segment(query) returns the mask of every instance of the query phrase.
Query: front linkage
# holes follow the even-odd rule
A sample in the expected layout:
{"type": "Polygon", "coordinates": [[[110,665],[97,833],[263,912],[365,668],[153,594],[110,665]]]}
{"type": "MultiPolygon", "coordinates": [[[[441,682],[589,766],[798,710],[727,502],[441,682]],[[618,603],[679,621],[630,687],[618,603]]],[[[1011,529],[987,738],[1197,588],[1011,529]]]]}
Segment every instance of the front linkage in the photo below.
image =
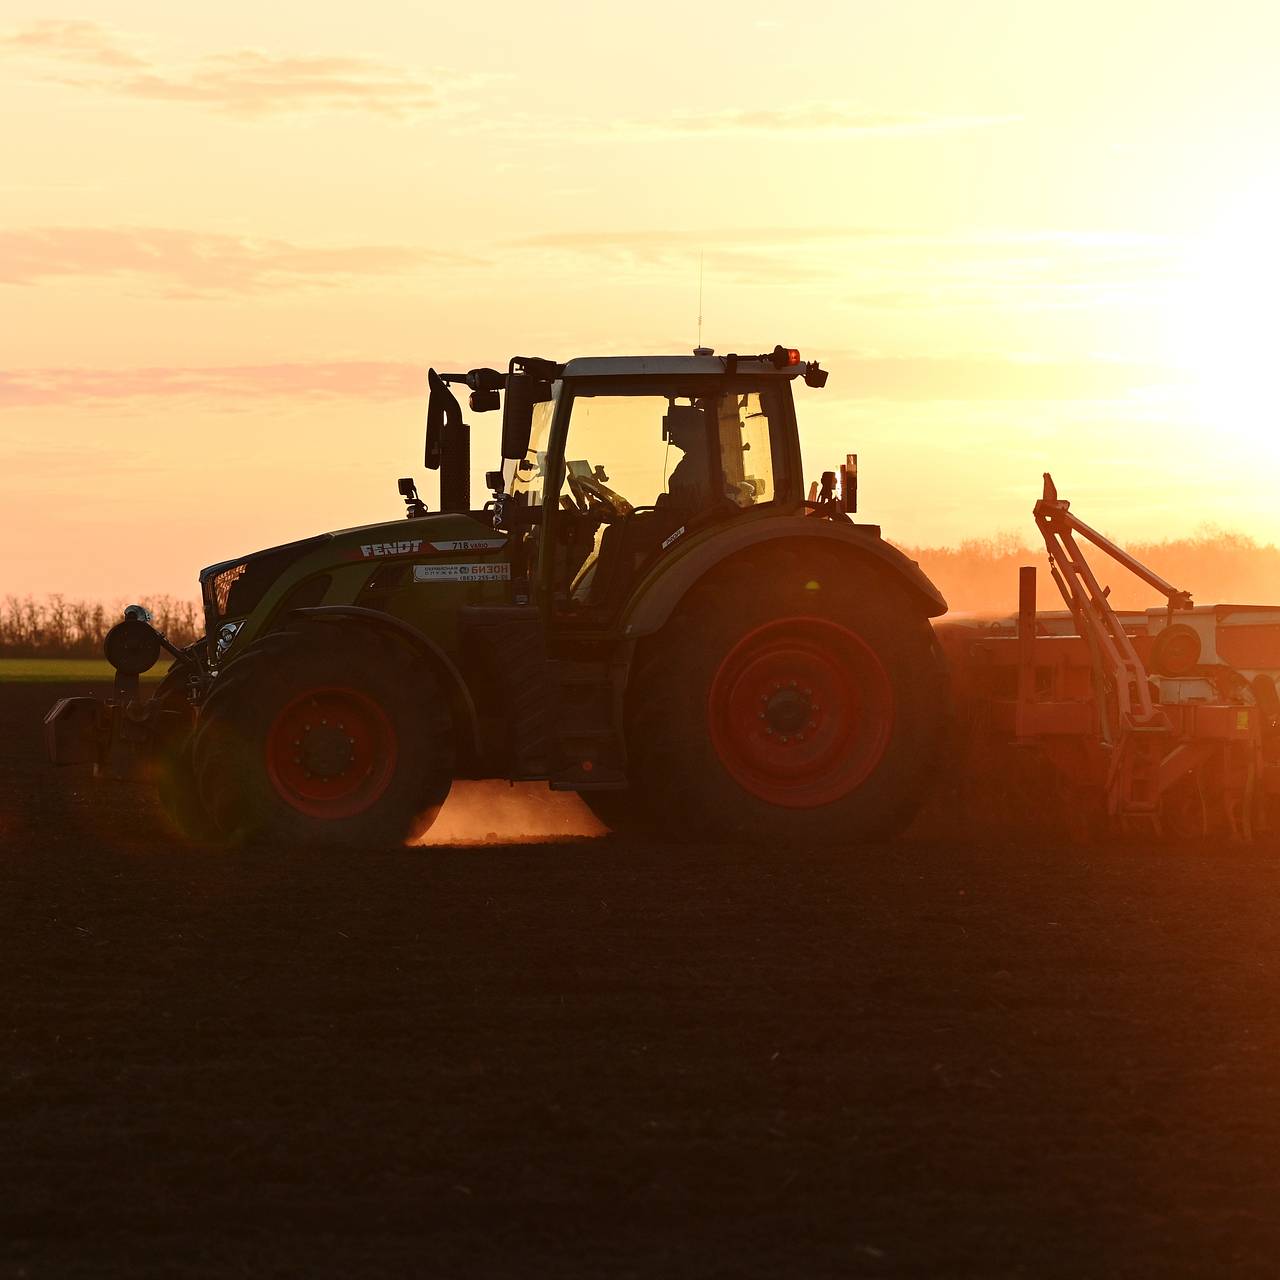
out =
{"type": "Polygon", "coordinates": [[[202,659],[203,640],[185,650],[177,648],[154,626],[151,613],[142,605],[131,605],[104,639],[104,654],[115,670],[113,695],[105,701],[91,695],[60,698],[44,717],[46,748],[53,764],[94,764],[95,775],[125,780],[153,780],[158,757],[177,743],[191,726],[195,705],[211,677],[202,659]],[[153,696],[144,701],[140,696],[139,677],[154,666],[164,651],[176,660],[153,696]]]}

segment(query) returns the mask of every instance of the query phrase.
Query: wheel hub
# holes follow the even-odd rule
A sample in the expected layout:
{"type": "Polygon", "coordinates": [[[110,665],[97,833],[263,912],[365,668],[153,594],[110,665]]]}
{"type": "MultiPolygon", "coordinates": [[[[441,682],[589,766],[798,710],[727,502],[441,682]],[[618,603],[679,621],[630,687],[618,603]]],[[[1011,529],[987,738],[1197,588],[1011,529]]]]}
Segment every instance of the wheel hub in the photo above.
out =
{"type": "Polygon", "coordinates": [[[339,776],[354,764],[354,740],[347,735],[343,726],[323,725],[305,733],[300,750],[301,762],[308,773],[321,778],[331,778],[339,776]]]}
{"type": "Polygon", "coordinates": [[[812,712],[811,692],[792,686],[776,689],[771,695],[764,695],[765,702],[764,717],[767,726],[775,732],[789,735],[802,730],[809,724],[812,712]]]}

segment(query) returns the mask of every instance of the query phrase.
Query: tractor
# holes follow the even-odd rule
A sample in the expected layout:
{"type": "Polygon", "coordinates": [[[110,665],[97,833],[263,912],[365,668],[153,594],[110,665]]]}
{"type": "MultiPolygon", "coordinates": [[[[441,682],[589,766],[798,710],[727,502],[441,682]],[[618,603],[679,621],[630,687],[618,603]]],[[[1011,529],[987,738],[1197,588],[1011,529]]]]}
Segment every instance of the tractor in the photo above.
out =
{"type": "Polygon", "coordinates": [[[822,388],[828,372],[781,345],[766,353],[544,359],[514,356],[506,368],[430,374],[424,463],[440,473],[440,511],[429,511],[411,478],[399,480],[404,518],[310,537],[212,565],[200,574],[206,634],[188,648],[172,646],[141,607],[130,607],[104,646],[117,675],[110,699],[64,698],[46,716],[47,745],[55,763],[92,763],[103,777],[154,780],[177,823],[194,840],[262,839],[363,847],[414,840],[430,826],[457,778],[537,781],[575,793],[612,829],[708,840],[862,842],[889,839],[911,822],[938,768],[948,725],[947,675],[930,620],[948,607],[929,579],[870,524],[856,523],[856,457],[805,486],[793,387],[822,388]],[[490,494],[478,510],[471,502],[470,430],[454,388],[465,389],[472,414],[501,410],[500,468],[485,475],[490,494]],[[172,665],[147,699],[138,678],[168,652],[172,665]]]}

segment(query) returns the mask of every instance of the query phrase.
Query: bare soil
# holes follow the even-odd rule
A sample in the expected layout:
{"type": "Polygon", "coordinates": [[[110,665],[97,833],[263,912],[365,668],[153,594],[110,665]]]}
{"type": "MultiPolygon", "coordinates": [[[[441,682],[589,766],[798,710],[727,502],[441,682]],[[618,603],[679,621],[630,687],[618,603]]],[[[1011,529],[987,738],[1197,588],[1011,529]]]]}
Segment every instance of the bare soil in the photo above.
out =
{"type": "Polygon", "coordinates": [[[1190,852],[919,839],[893,847],[744,849],[639,846],[611,838],[314,857],[290,849],[216,854],[185,849],[168,834],[148,796],[45,765],[36,732],[53,687],[0,687],[0,1274],[7,1276],[1153,1277],[1275,1275],[1280,1267],[1280,916],[1276,849],[1234,847],[1190,852]]]}

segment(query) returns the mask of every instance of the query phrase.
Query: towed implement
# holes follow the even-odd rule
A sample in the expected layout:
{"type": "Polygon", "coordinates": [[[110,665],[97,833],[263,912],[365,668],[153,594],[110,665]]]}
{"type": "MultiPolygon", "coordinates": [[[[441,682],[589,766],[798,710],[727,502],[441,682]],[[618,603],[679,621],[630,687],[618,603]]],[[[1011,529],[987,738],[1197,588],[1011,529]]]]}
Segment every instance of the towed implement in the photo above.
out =
{"type": "Polygon", "coordinates": [[[946,676],[931,620],[947,610],[939,591],[871,525],[856,523],[856,459],[805,487],[792,388],[824,386],[827,372],[782,346],[764,354],[546,359],[515,356],[504,371],[430,372],[425,464],[440,473],[440,511],[429,511],[410,478],[399,481],[405,519],[323,534],[213,565],[200,574],[207,633],[192,647],[175,652],[136,608],[111,634],[106,650],[118,674],[112,699],[63,699],[45,718],[50,755],[58,763],[93,763],[104,776],[155,779],[176,822],[195,839],[264,838],[365,846],[411,839],[428,829],[456,778],[534,779],[577,794],[610,825],[688,837],[777,840],[872,840],[896,835],[914,818],[936,773],[948,726],[946,676]],[[470,430],[453,388],[466,387],[472,414],[501,409],[500,463],[478,508],[470,499],[470,430]],[[147,700],[137,678],[169,648],[173,664],[147,700]]]}
{"type": "Polygon", "coordinates": [[[1064,612],[1036,612],[1037,569],[1020,570],[1018,615],[1007,619],[939,622],[937,629],[947,654],[958,721],[961,794],[1002,792],[1013,806],[1082,834],[1144,832],[1177,840],[1214,836],[1244,839],[1275,830],[1280,812],[1280,606],[1195,605],[1190,594],[1171,585],[1073,514],[1047,475],[1033,515],[1047,548],[1051,576],[1067,608],[1064,612]],[[1089,543],[1165,598],[1165,605],[1142,611],[1116,611],[1080,543],[1089,543]]]}

